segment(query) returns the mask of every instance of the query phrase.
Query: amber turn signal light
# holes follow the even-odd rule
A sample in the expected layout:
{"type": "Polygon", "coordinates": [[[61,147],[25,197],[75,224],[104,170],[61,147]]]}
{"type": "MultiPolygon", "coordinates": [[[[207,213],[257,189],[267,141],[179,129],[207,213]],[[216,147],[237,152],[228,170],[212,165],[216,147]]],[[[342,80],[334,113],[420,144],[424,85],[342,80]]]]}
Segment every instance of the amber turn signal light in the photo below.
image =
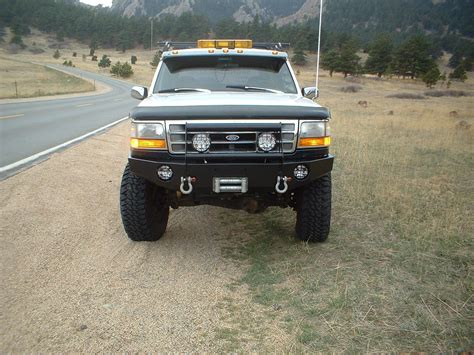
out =
{"type": "Polygon", "coordinates": [[[131,138],[130,143],[131,148],[136,149],[165,149],[166,147],[166,141],[162,139],[145,139],[131,138]]]}
{"type": "Polygon", "coordinates": [[[331,137],[327,136],[329,137],[316,137],[304,138],[300,138],[299,143],[299,147],[305,148],[306,147],[322,147],[329,146],[331,143],[331,137]]]}
{"type": "Polygon", "coordinates": [[[253,44],[253,40],[198,40],[197,45],[198,48],[212,48],[221,49],[225,48],[230,49],[238,49],[236,48],[244,49],[248,49],[252,48],[253,44]]]}

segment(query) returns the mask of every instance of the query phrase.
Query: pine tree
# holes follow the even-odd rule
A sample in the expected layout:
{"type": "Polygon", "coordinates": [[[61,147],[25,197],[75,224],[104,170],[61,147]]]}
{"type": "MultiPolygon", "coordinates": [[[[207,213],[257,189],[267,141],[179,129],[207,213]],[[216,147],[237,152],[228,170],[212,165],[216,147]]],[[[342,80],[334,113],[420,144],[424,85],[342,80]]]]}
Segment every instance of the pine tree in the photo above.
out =
{"type": "Polygon", "coordinates": [[[109,57],[108,59],[108,56],[104,54],[101,60],[99,61],[98,66],[101,68],[106,68],[111,66],[111,61],[109,57]]]}
{"type": "Polygon", "coordinates": [[[473,70],[474,66],[474,60],[471,58],[465,58],[462,63],[463,66],[466,71],[469,72],[473,70]]]}
{"type": "Polygon", "coordinates": [[[465,69],[463,65],[461,63],[449,76],[450,79],[456,79],[462,82],[466,81],[467,79],[467,74],[465,69]]]}
{"type": "Polygon", "coordinates": [[[458,67],[461,64],[462,60],[462,56],[460,52],[457,51],[453,53],[449,60],[448,65],[449,67],[454,69],[458,67]]]}
{"type": "Polygon", "coordinates": [[[377,74],[379,78],[386,73],[392,61],[393,44],[391,38],[385,35],[380,35],[382,36],[377,37],[374,42],[370,45],[369,52],[369,56],[366,62],[365,67],[368,73],[377,74]]]}
{"type": "Polygon", "coordinates": [[[396,52],[396,53],[392,62],[392,67],[395,73],[404,77],[408,76],[414,79],[428,72],[432,67],[432,60],[430,53],[431,45],[425,37],[421,36],[417,36],[408,40],[401,45],[396,52]]]}
{"type": "Polygon", "coordinates": [[[154,68],[156,68],[158,65],[160,61],[162,55],[162,51],[157,51],[154,56],[152,62],[151,60],[150,65],[154,68]]]}
{"type": "Polygon", "coordinates": [[[22,49],[26,48],[26,45],[25,45],[21,36],[22,35],[16,34],[14,34],[10,41],[11,44],[15,44],[19,45],[22,49]]]}
{"type": "Polygon", "coordinates": [[[301,45],[298,45],[295,49],[292,59],[293,64],[298,65],[304,65],[307,63],[307,59],[306,55],[303,50],[301,45]]]}
{"type": "Polygon", "coordinates": [[[133,47],[133,40],[132,40],[130,32],[129,32],[125,30],[119,33],[117,41],[117,49],[123,52],[133,47]]]}
{"type": "Polygon", "coordinates": [[[340,56],[337,50],[333,49],[331,50],[323,53],[321,57],[321,66],[325,69],[329,71],[330,78],[331,76],[332,78],[334,72],[336,71],[339,66],[340,60],[340,56]]]}
{"type": "Polygon", "coordinates": [[[356,53],[357,52],[357,48],[353,43],[349,43],[343,47],[341,51],[340,56],[339,63],[336,69],[336,71],[344,73],[344,77],[346,77],[350,74],[352,75],[356,74],[359,68],[359,64],[360,58],[356,53]]]}
{"type": "Polygon", "coordinates": [[[430,90],[433,86],[437,84],[441,77],[441,74],[437,65],[434,63],[433,67],[422,76],[422,80],[430,90]]]}

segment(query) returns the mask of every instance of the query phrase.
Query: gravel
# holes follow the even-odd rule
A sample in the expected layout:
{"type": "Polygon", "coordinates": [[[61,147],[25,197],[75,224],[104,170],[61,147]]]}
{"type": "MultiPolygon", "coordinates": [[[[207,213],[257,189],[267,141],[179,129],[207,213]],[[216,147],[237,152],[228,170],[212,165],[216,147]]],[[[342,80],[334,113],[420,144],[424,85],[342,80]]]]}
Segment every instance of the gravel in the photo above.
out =
{"type": "Polygon", "coordinates": [[[227,286],[240,273],[234,264],[223,257],[220,250],[228,241],[226,227],[219,223],[219,209],[205,206],[172,211],[167,233],[158,243],[133,243],[128,240],[122,228],[119,211],[119,186],[128,151],[128,124],[124,123],[102,135],[94,137],[53,156],[46,161],[0,183],[1,249],[1,283],[0,348],[1,352],[128,351],[172,351],[176,352],[207,351],[218,349],[214,332],[224,321],[216,308],[231,292],[227,286]]]}

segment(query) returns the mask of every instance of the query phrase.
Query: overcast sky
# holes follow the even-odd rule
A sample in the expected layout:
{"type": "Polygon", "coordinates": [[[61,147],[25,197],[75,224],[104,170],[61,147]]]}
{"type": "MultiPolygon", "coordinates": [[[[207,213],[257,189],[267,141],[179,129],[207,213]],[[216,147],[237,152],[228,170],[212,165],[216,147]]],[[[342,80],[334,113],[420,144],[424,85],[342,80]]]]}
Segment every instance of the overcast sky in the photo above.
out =
{"type": "Polygon", "coordinates": [[[82,2],[91,5],[97,5],[102,4],[104,6],[111,6],[112,0],[79,0],[82,2]]]}

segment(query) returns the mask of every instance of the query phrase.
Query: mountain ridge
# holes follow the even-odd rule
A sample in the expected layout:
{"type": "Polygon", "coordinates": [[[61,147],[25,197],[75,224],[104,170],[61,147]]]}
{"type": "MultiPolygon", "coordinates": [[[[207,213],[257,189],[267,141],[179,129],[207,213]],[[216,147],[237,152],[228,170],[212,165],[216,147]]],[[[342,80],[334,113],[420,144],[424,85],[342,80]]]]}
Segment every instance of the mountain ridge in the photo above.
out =
{"type": "MultiPolygon", "coordinates": [[[[474,39],[474,22],[471,17],[474,12],[474,1],[470,0],[326,0],[324,4],[324,14],[325,27],[328,31],[343,32],[354,32],[363,38],[366,33],[388,32],[410,33],[421,32],[438,35],[442,37],[448,34],[465,36],[474,39]]],[[[257,18],[261,21],[279,26],[305,22],[315,23],[319,13],[320,0],[113,0],[112,11],[127,17],[139,16],[154,17],[160,17],[166,14],[178,16],[188,12],[207,17],[212,24],[223,20],[232,19],[240,23],[250,22],[257,18]]]]}
{"type": "Polygon", "coordinates": [[[178,16],[186,12],[195,12],[204,14],[218,12],[216,19],[227,18],[231,17],[238,22],[251,22],[256,16],[265,21],[273,21],[279,24],[285,24],[294,21],[301,21],[308,18],[313,18],[318,14],[309,12],[308,9],[319,9],[319,0],[114,0],[112,4],[112,10],[116,11],[127,17],[134,16],[142,16],[159,17],[166,14],[178,16]],[[213,12],[213,8],[219,10],[213,12]],[[305,13],[301,13],[302,9],[305,13]]]}

